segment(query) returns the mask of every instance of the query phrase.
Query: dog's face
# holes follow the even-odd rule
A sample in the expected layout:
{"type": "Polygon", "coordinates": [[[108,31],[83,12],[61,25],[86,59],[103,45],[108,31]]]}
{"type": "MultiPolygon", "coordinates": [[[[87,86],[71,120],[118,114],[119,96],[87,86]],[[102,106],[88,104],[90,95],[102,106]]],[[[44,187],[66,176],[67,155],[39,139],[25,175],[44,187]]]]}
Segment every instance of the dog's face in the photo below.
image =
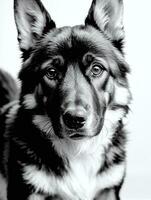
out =
{"type": "MultiPolygon", "coordinates": [[[[63,137],[70,137],[74,139],[84,137],[94,136],[100,133],[103,123],[105,110],[108,103],[108,99],[106,99],[104,94],[107,81],[109,77],[109,66],[108,61],[105,57],[105,55],[109,54],[110,48],[103,49],[106,45],[110,47],[103,37],[98,40],[96,40],[100,33],[91,27],[86,27],[88,28],[80,26],[72,28],[68,27],[60,29],[55,29],[49,33],[47,35],[41,42],[37,51],[33,56],[33,60],[36,59],[36,66],[39,65],[41,76],[40,82],[45,100],[46,111],[51,120],[56,133],[63,137]],[[43,53],[46,58],[41,57],[43,53]],[[37,60],[40,56],[41,61],[37,60]]],[[[33,64],[31,60],[29,64],[33,64]]]]}
{"type": "MultiPolygon", "coordinates": [[[[117,0],[113,2],[111,1],[98,0],[93,2],[86,20],[85,25],[72,27],[56,28],[54,23],[39,0],[16,0],[15,7],[15,17],[18,30],[18,36],[24,60],[23,67],[20,73],[20,78],[22,81],[22,102],[26,109],[30,109],[36,113],[47,116],[47,120],[51,122],[51,126],[46,124],[48,127],[47,134],[54,134],[61,138],[81,139],[95,136],[101,133],[104,124],[106,112],[113,109],[118,105],[122,107],[126,106],[128,99],[126,96],[125,103],[118,102],[115,98],[116,88],[119,87],[126,90],[127,86],[126,73],[128,72],[128,68],[123,58],[121,50],[121,42],[123,38],[123,29],[121,21],[122,7],[122,2],[117,0]]],[[[33,121],[37,121],[35,113],[33,121]]]]}

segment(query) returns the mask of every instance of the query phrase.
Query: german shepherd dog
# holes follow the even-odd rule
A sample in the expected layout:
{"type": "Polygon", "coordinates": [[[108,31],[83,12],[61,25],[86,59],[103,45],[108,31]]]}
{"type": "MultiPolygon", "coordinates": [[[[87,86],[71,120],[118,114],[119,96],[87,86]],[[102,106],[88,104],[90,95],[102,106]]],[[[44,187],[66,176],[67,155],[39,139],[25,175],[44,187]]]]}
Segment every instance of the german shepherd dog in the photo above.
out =
{"type": "Polygon", "coordinates": [[[11,77],[3,71],[0,72],[0,107],[1,105],[0,123],[0,200],[72,200],[120,200],[120,191],[125,175],[125,169],[126,157],[125,153],[126,133],[124,127],[124,120],[129,110],[129,105],[131,98],[127,79],[127,75],[129,71],[129,65],[124,61],[123,48],[124,31],[122,22],[123,8],[123,4],[122,0],[93,0],[84,24],[79,26],[57,28],[54,22],[44,7],[40,0],[14,0],[14,7],[15,20],[17,28],[19,45],[22,52],[23,63],[19,74],[19,78],[22,86],[18,89],[11,77]]]}

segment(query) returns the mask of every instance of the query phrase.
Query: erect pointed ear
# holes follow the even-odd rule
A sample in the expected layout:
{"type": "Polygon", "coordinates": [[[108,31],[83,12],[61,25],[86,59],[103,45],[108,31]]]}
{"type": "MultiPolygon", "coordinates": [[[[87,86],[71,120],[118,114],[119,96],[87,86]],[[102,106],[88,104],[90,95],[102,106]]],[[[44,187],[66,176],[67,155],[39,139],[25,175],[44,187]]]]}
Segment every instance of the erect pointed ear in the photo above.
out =
{"type": "Polygon", "coordinates": [[[43,34],[47,32],[51,29],[55,27],[55,24],[46,10],[40,0],[14,0],[14,12],[15,20],[18,32],[18,39],[20,47],[20,48],[24,53],[24,51],[28,51],[34,44],[36,40],[40,38],[42,35],[43,34]]]}
{"type": "Polygon", "coordinates": [[[93,0],[92,4],[89,11],[88,15],[85,21],[85,24],[93,26],[101,31],[103,31],[112,41],[113,42],[120,42],[124,39],[123,20],[123,1],[121,0],[93,0]]]}

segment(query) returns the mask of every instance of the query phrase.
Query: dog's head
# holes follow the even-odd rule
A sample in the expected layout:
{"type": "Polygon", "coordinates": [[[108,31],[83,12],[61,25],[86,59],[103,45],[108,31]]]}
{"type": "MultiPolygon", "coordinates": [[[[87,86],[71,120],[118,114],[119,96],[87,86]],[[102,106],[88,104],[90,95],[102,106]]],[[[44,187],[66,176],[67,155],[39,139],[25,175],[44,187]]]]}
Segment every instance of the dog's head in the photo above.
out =
{"type": "MultiPolygon", "coordinates": [[[[20,72],[20,78],[22,82],[21,101],[25,109],[33,113],[33,123],[37,124],[47,135],[47,137],[56,135],[61,138],[81,139],[93,137],[101,133],[106,122],[110,118],[108,113],[117,113],[119,109],[121,113],[125,113],[129,99],[129,93],[126,75],[129,69],[123,57],[122,47],[122,43],[124,36],[124,32],[122,22],[123,7],[122,0],[95,0],[93,1],[84,25],[69,27],[56,28],[55,24],[45,9],[40,0],[15,0],[15,17],[18,33],[18,37],[20,48],[23,53],[23,66],[20,72]]],[[[118,121],[124,114],[117,118],[118,121]]],[[[113,120],[117,117],[112,116],[113,120]]]]}

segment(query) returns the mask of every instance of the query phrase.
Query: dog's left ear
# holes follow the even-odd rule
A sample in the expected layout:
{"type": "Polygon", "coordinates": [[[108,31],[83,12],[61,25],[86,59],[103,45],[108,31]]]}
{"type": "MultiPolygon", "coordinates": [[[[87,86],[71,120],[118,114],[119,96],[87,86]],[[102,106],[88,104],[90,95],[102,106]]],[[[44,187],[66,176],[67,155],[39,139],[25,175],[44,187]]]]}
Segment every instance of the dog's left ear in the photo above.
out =
{"type": "Polygon", "coordinates": [[[27,51],[32,48],[35,43],[43,34],[47,32],[51,29],[55,27],[55,24],[46,10],[40,0],[14,0],[14,12],[15,20],[18,32],[18,39],[20,47],[20,48],[23,52],[27,51]]]}
{"type": "Polygon", "coordinates": [[[124,38],[123,19],[123,1],[121,0],[93,0],[92,4],[89,11],[88,15],[85,21],[86,26],[87,25],[90,25],[98,29],[104,33],[114,44],[115,42],[115,46],[119,44],[117,43],[120,42],[121,43],[124,38]]]}

